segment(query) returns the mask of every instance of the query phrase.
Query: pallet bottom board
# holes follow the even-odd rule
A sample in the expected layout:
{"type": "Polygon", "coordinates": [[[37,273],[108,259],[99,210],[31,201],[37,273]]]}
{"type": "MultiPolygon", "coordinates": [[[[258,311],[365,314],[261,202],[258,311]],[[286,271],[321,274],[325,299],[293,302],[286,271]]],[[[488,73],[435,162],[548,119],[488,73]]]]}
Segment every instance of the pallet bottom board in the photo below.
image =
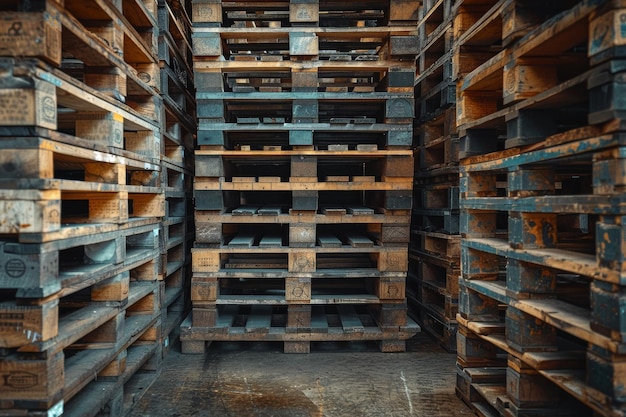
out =
{"type": "Polygon", "coordinates": [[[180,327],[180,336],[183,341],[309,341],[406,340],[422,330],[413,320],[409,319],[406,326],[397,327],[393,330],[383,329],[368,320],[363,320],[359,315],[343,314],[337,326],[333,326],[332,319],[323,316],[313,315],[310,327],[301,329],[293,329],[282,326],[278,327],[271,326],[271,317],[267,315],[262,315],[246,320],[244,325],[235,326],[231,323],[223,328],[220,323],[215,327],[194,327],[191,323],[191,316],[187,317],[180,327]]]}

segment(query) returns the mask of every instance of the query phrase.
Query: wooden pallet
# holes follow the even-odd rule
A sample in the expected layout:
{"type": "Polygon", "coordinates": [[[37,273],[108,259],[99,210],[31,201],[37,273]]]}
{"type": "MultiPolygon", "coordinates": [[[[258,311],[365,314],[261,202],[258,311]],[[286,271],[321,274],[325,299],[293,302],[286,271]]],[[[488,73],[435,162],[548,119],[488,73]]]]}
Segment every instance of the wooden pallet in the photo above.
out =
{"type": "Polygon", "coordinates": [[[0,55],[42,58],[58,67],[62,64],[63,52],[74,57],[80,65],[67,65],[67,72],[83,74],[86,84],[116,99],[128,102],[139,100],[143,101],[154,92],[151,88],[158,86],[157,45],[157,23],[154,11],[137,2],[126,4],[123,10],[104,2],[98,2],[92,7],[86,7],[79,3],[67,3],[64,7],[53,1],[46,1],[31,11],[5,11],[8,17],[5,23],[8,29],[14,23],[22,24],[24,20],[32,30],[25,34],[25,40],[16,45],[9,37],[0,47],[0,55]],[[98,20],[108,23],[107,30],[93,23],[98,20]],[[32,49],[33,44],[41,45],[32,49]]]}
{"type": "Polygon", "coordinates": [[[617,365],[614,361],[623,355],[623,343],[606,335],[594,331],[591,327],[590,310],[575,306],[558,299],[521,299],[507,298],[504,286],[495,282],[487,283],[483,281],[465,281],[469,292],[465,291],[462,286],[459,317],[469,317],[466,325],[483,339],[503,350],[515,355],[528,366],[569,393],[576,392],[575,397],[589,407],[599,411],[603,415],[612,415],[613,399],[616,393],[611,383],[603,385],[592,375],[600,369],[606,369],[610,376],[617,365]],[[553,352],[557,351],[556,338],[556,330],[567,332],[579,340],[579,349],[584,353],[587,346],[591,346],[587,352],[587,383],[581,383],[586,378],[560,364],[549,370],[540,367],[533,355],[541,355],[534,352],[553,352]],[[489,324],[488,320],[493,320],[498,304],[504,302],[507,306],[505,323],[499,325],[502,330],[493,333],[498,327],[489,324]],[[480,301],[477,294],[488,295],[480,301]],[[572,388],[581,384],[585,384],[583,388],[572,388]],[[506,338],[501,332],[506,328],[506,338]],[[486,321],[479,324],[479,317],[486,321]],[[572,380],[572,385],[564,382],[572,380]],[[565,380],[563,375],[569,375],[565,380]]]}
{"type": "Polygon", "coordinates": [[[259,257],[259,247],[244,248],[239,247],[204,248],[196,247],[192,249],[193,268],[195,272],[216,272],[226,269],[246,269],[255,268],[288,270],[292,272],[314,272],[321,269],[332,268],[341,268],[340,264],[345,263],[344,268],[374,268],[382,272],[399,272],[406,271],[408,259],[406,249],[401,247],[382,247],[376,246],[364,248],[358,248],[343,246],[339,252],[336,248],[293,248],[282,246],[265,250],[266,255],[259,257]]]}
{"type": "Polygon", "coordinates": [[[203,2],[194,3],[192,15],[194,25],[199,26],[220,24],[226,27],[231,26],[243,28],[248,27],[268,28],[285,26],[304,27],[302,26],[363,27],[367,23],[374,26],[414,24],[418,17],[418,6],[409,1],[395,0],[386,5],[375,1],[371,1],[359,4],[357,8],[350,2],[337,3],[313,2],[302,3],[285,1],[275,2],[270,5],[266,3],[234,2],[203,2]]]}
{"type": "MultiPolygon", "coordinates": [[[[419,331],[419,327],[411,320],[406,318],[406,305],[404,309],[405,324],[386,327],[380,327],[369,309],[365,306],[357,308],[349,304],[335,307],[314,306],[303,309],[297,306],[290,306],[286,309],[275,309],[270,306],[257,305],[251,307],[225,306],[217,312],[217,321],[215,327],[193,327],[189,316],[181,327],[181,340],[183,344],[183,351],[187,353],[204,353],[205,342],[220,341],[281,341],[285,343],[285,352],[309,353],[311,341],[352,341],[375,340],[381,341],[381,351],[404,351],[404,341],[419,331]]],[[[395,308],[392,316],[396,314],[395,308]]]]}
{"type": "MultiPolygon", "coordinates": [[[[587,94],[583,84],[589,77],[587,57],[583,54],[574,54],[561,57],[556,63],[543,59],[534,60],[527,56],[529,50],[547,50],[551,48],[553,52],[558,54],[577,44],[585,43],[589,21],[584,17],[593,12],[597,6],[583,1],[533,29],[529,34],[509,48],[504,49],[495,56],[479,59],[477,65],[465,75],[457,90],[457,120],[463,138],[469,128],[475,131],[475,137],[494,138],[506,128],[507,136],[504,146],[508,148],[535,143],[556,132],[553,122],[577,125],[577,120],[585,120],[587,111],[580,111],[576,117],[576,109],[564,112],[565,107],[584,102],[587,94]],[[550,108],[551,113],[549,118],[537,117],[536,104],[543,102],[542,115],[550,108]],[[511,62],[505,67],[496,62],[511,62]],[[557,68],[567,68],[567,70],[556,73],[557,68]],[[501,95],[496,89],[505,86],[501,95]],[[548,27],[558,27],[558,31],[551,31],[548,27]],[[504,105],[497,105],[499,100],[504,105]],[[567,42],[560,41],[567,38],[567,42]]],[[[462,57],[468,64],[472,60],[462,57]]]]}
{"type": "Polygon", "coordinates": [[[2,241],[2,265],[11,265],[10,272],[2,276],[2,288],[18,290],[19,297],[44,297],[76,285],[90,285],[102,279],[113,276],[130,268],[135,268],[154,258],[159,251],[158,244],[158,227],[153,220],[149,222],[126,223],[123,227],[116,225],[110,227],[102,226],[87,226],[87,231],[80,228],[64,228],[65,235],[57,240],[41,243],[18,243],[10,241],[2,241]],[[76,237],[72,237],[72,232],[78,232],[76,237]]]}
{"type": "MultiPolygon", "coordinates": [[[[2,119],[2,124],[6,126],[4,135],[47,137],[51,135],[44,130],[66,129],[74,132],[75,136],[89,142],[136,153],[138,157],[159,158],[160,139],[154,135],[160,129],[155,121],[160,113],[161,105],[160,99],[153,91],[142,104],[138,101],[123,104],[80,82],[59,70],[48,66],[41,61],[29,60],[13,61],[7,58],[3,60],[7,71],[6,82],[8,87],[14,84],[28,87],[19,87],[18,92],[25,99],[24,103],[32,102],[32,111],[15,104],[11,104],[13,88],[0,89],[0,99],[14,114],[6,113],[6,120],[2,119]],[[58,112],[57,105],[75,111],[58,112]]],[[[58,135],[53,139],[63,141],[62,135],[58,135]]]]}
{"type": "Polygon", "coordinates": [[[116,376],[123,370],[123,359],[127,348],[139,341],[156,341],[159,311],[159,293],[156,281],[130,282],[126,280],[126,292],[121,291],[119,285],[100,287],[105,294],[93,294],[94,300],[78,303],[78,299],[67,297],[61,300],[60,307],[70,309],[68,313],[58,319],[58,334],[47,340],[38,340],[34,338],[27,343],[12,349],[3,357],[2,366],[7,375],[35,375],[30,387],[27,391],[17,382],[3,384],[0,394],[10,407],[46,410],[52,407],[62,399],[66,402],[80,391],[98,374],[116,376]],[[118,302],[106,302],[107,297],[118,302]]]}
{"type": "MultiPolygon", "coordinates": [[[[393,246],[406,245],[409,239],[408,232],[408,216],[404,215],[404,224],[401,218],[395,218],[393,223],[375,223],[376,220],[381,221],[387,220],[383,215],[324,215],[307,212],[302,212],[297,214],[275,214],[267,216],[263,214],[237,215],[216,215],[196,213],[196,231],[198,243],[219,244],[223,245],[227,244],[233,234],[254,229],[256,235],[264,235],[280,237],[280,241],[276,240],[279,246],[283,243],[287,243],[292,247],[335,247],[339,248],[344,245],[354,247],[366,245],[393,246]],[[278,217],[279,225],[273,226],[278,217]],[[344,222],[351,226],[343,226],[344,222]]],[[[248,208],[246,212],[257,211],[256,207],[248,208]]],[[[259,237],[259,247],[263,242],[259,237]]],[[[243,212],[243,208],[236,212],[243,212]]]]}
{"type": "MultiPolygon", "coordinates": [[[[581,402],[575,402],[575,407],[582,407],[581,410],[591,410],[604,416],[615,416],[620,414],[619,409],[615,407],[610,398],[611,394],[603,393],[585,382],[585,343],[570,350],[547,352],[538,351],[520,352],[508,344],[503,334],[493,332],[493,326],[488,323],[466,322],[460,319],[463,323],[468,325],[468,333],[488,343],[484,346],[495,346],[499,349],[508,353],[508,360],[507,373],[511,373],[511,378],[517,377],[518,382],[521,374],[527,380],[527,384],[543,385],[551,389],[563,390],[581,402]]],[[[545,404],[551,400],[539,397],[533,399],[526,397],[524,393],[517,391],[511,391],[508,399],[514,412],[519,409],[526,408],[533,408],[533,402],[545,404]]],[[[571,413],[568,402],[552,406],[552,413],[571,413]]],[[[593,354],[587,353],[587,362],[592,361],[593,354]]],[[[500,406],[500,415],[507,415],[500,406]]],[[[588,415],[592,415],[590,411],[586,411],[588,415]]]]}
{"type": "Polygon", "coordinates": [[[208,274],[194,274],[191,281],[191,297],[193,304],[220,304],[236,302],[249,305],[273,303],[280,304],[319,304],[348,303],[350,299],[354,303],[369,303],[373,301],[392,302],[401,302],[405,297],[405,273],[383,273],[378,276],[365,275],[360,277],[356,271],[346,278],[289,276],[267,274],[248,277],[222,275],[218,278],[208,274]]]}

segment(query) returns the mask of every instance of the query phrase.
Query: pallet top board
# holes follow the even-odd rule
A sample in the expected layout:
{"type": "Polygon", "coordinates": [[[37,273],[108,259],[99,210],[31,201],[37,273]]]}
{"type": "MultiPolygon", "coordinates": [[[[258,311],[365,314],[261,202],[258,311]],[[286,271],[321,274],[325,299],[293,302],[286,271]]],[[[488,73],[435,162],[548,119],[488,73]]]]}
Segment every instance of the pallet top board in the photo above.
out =
{"type": "Polygon", "coordinates": [[[193,27],[193,33],[196,34],[218,33],[224,39],[247,39],[251,40],[266,39],[288,39],[290,33],[314,34],[323,39],[338,40],[381,38],[385,38],[391,35],[411,35],[416,33],[414,26],[406,26],[378,27],[342,28],[332,27],[295,27],[291,28],[287,27],[273,28],[252,28],[249,30],[242,30],[242,28],[206,27],[193,27]]]}
{"type": "Polygon", "coordinates": [[[478,118],[474,120],[469,120],[459,124],[459,133],[462,137],[466,131],[470,129],[485,128],[483,129],[504,128],[506,121],[517,116],[521,110],[532,109],[545,109],[565,107],[577,103],[584,102],[588,95],[586,87],[586,83],[589,77],[594,70],[590,70],[586,72],[557,85],[509,107],[503,108],[483,117],[478,118]]]}
{"type": "Polygon", "coordinates": [[[257,207],[243,207],[233,209],[231,213],[219,213],[197,210],[195,212],[195,223],[272,223],[285,224],[289,223],[294,224],[300,223],[321,224],[364,223],[399,224],[404,225],[410,223],[410,216],[408,212],[400,211],[400,213],[388,214],[376,213],[359,214],[355,215],[346,213],[345,208],[341,214],[297,213],[291,214],[283,213],[271,216],[267,215],[259,215],[256,213],[257,207]]]}
{"type": "Polygon", "coordinates": [[[327,279],[351,279],[374,278],[397,279],[403,279],[407,276],[407,272],[381,272],[374,268],[327,268],[313,272],[291,272],[286,270],[274,269],[242,269],[234,271],[224,269],[217,272],[194,272],[194,277],[199,278],[237,279],[241,278],[262,279],[306,278],[327,279]]]}
{"type": "Polygon", "coordinates": [[[279,92],[260,92],[255,90],[244,94],[236,92],[198,92],[195,97],[199,100],[227,100],[228,102],[243,101],[253,101],[262,102],[268,100],[280,100],[288,103],[295,100],[315,100],[345,102],[356,101],[361,102],[365,101],[372,102],[384,102],[390,99],[397,99],[401,98],[408,99],[413,99],[413,93],[392,93],[379,91],[361,92],[328,92],[324,91],[308,92],[287,91],[279,92]]]}
{"type": "Polygon", "coordinates": [[[401,181],[387,182],[308,182],[304,183],[290,182],[272,182],[268,183],[260,182],[228,182],[224,181],[220,182],[213,181],[203,182],[196,180],[194,186],[194,190],[199,191],[203,190],[226,191],[331,191],[405,191],[413,189],[412,179],[406,176],[406,180],[401,181]]]}
{"type": "Polygon", "coordinates": [[[396,149],[371,151],[353,150],[345,150],[341,151],[327,150],[320,149],[316,150],[302,149],[304,150],[209,150],[196,150],[194,155],[213,155],[227,157],[228,159],[257,157],[266,157],[273,160],[280,159],[291,159],[292,156],[304,156],[335,157],[343,157],[347,156],[375,158],[384,158],[388,156],[402,156],[413,157],[413,150],[400,150],[396,149]]]}
{"type": "MultiPolygon", "coordinates": [[[[204,248],[196,246],[191,251],[200,254],[216,253],[223,254],[258,254],[263,252],[259,246],[248,245],[248,239],[240,246],[231,246],[215,248],[204,248]]],[[[317,247],[313,247],[304,249],[285,246],[271,247],[271,254],[292,254],[296,253],[313,254],[338,254],[337,248],[317,247]]],[[[349,245],[343,245],[339,252],[343,254],[375,253],[398,253],[398,247],[384,247],[376,245],[361,247],[353,247],[349,245]]]]}
{"type": "MultiPolygon", "coordinates": [[[[285,299],[284,295],[220,295],[216,301],[216,305],[250,305],[254,306],[261,305],[286,305],[293,304],[285,299]]],[[[339,305],[350,304],[376,304],[381,301],[375,295],[365,294],[339,294],[317,295],[313,294],[307,304],[316,305],[326,305],[335,304],[339,305]]]]}
{"type": "Polygon", "coordinates": [[[257,124],[219,123],[207,123],[200,119],[199,130],[221,131],[228,132],[232,131],[245,132],[251,132],[262,131],[266,132],[289,131],[306,131],[343,132],[347,131],[362,132],[412,132],[412,126],[405,124],[383,124],[379,123],[371,124],[362,124],[348,123],[342,124],[320,123],[285,123],[279,127],[275,124],[265,124],[261,123],[257,124]]]}
{"type": "Polygon", "coordinates": [[[219,69],[230,72],[237,71],[243,72],[258,71],[273,71],[289,69],[317,69],[321,73],[326,70],[331,71],[369,71],[386,72],[391,67],[400,67],[408,70],[415,68],[415,64],[404,62],[380,60],[374,61],[333,61],[325,60],[303,61],[282,60],[278,61],[265,61],[261,60],[241,61],[207,61],[195,59],[193,65],[194,71],[198,73],[219,69]]]}

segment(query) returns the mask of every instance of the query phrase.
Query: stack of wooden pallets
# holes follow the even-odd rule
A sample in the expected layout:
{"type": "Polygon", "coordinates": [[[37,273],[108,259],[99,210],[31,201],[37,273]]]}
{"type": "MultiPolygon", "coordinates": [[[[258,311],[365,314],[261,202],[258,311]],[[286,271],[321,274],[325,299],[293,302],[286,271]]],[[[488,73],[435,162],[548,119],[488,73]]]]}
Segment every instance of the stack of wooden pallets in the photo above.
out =
{"type": "MultiPolygon", "coordinates": [[[[159,92],[163,100],[163,111],[161,121],[162,137],[161,178],[165,200],[165,215],[161,224],[161,251],[159,279],[162,283],[162,316],[164,341],[175,330],[177,331],[189,307],[189,285],[191,277],[191,262],[190,251],[194,238],[194,232],[192,208],[194,136],[197,130],[195,115],[196,110],[193,78],[191,40],[191,2],[179,0],[169,1],[159,0],[157,13],[159,29],[158,48],[160,75],[160,83],[159,92]]],[[[163,347],[169,347],[169,340],[163,347]]]]}
{"type": "MultiPolygon", "coordinates": [[[[157,376],[172,324],[164,324],[165,300],[182,299],[171,291],[170,273],[162,273],[164,219],[172,220],[165,210],[169,189],[183,190],[165,167],[163,131],[164,92],[159,82],[159,9],[155,2],[98,0],[89,2],[44,0],[39,2],[4,1],[1,11],[0,36],[0,150],[0,295],[0,414],[31,416],[94,416],[101,412],[111,417],[123,416],[157,376]]],[[[183,294],[183,279],[176,283],[178,293],[183,294]]],[[[184,311],[178,311],[179,323],[184,311]]]]}
{"type": "Polygon", "coordinates": [[[194,182],[196,241],[192,253],[192,313],[180,329],[184,352],[203,352],[208,341],[281,341],[286,352],[309,352],[313,341],[379,340],[382,351],[403,351],[406,339],[420,329],[406,315],[405,286],[413,176],[412,121],[414,114],[413,89],[415,73],[417,2],[338,2],[314,1],[269,2],[226,2],[207,0],[193,2],[194,77],[196,82],[199,124],[194,182]]]}
{"type": "Polygon", "coordinates": [[[457,116],[461,156],[461,242],[462,279],[460,284],[457,393],[482,416],[574,415],[579,416],[626,416],[626,398],[624,394],[624,365],[626,361],[623,264],[624,260],[624,172],[624,111],[622,83],[624,72],[624,4],[619,1],[571,1],[551,3],[515,0],[491,1],[464,0],[455,5],[453,62],[460,76],[457,88],[457,116]]]}
{"type": "Polygon", "coordinates": [[[411,311],[417,318],[422,328],[435,337],[443,347],[451,351],[456,349],[456,315],[458,311],[458,281],[460,273],[459,198],[459,153],[455,114],[455,78],[452,73],[453,4],[451,0],[425,1],[420,8],[420,18],[418,25],[420,48],[417,58],[415,140],[417,163],[415,177],[415,192],[411,234],[409,279],[408,288],[411,311]]]}

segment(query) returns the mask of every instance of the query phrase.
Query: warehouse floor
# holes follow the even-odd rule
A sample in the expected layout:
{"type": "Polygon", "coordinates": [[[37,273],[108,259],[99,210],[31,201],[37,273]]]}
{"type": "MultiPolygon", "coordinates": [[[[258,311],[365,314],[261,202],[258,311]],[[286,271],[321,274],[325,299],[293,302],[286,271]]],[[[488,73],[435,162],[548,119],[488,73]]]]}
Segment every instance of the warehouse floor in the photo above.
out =
{"type": "Polygon", "coordinates": [[[363,343],[341,344],[333,343],[313,344],[310,354],[282,354],[282,344],[264,344],[213,343],[205,355],[181,355],[179,343],[172,347],[164,362],[161,375],[136,406],[129,417],[170,417],[271,416],[275,417],[320,416],[415,416],[419,417],[458,416],[473,416],[472,412],[454,395],[456,355],[445,352],[423,332],[407,342],[407,353],[380,353],[375,344],[363,343]]]}

